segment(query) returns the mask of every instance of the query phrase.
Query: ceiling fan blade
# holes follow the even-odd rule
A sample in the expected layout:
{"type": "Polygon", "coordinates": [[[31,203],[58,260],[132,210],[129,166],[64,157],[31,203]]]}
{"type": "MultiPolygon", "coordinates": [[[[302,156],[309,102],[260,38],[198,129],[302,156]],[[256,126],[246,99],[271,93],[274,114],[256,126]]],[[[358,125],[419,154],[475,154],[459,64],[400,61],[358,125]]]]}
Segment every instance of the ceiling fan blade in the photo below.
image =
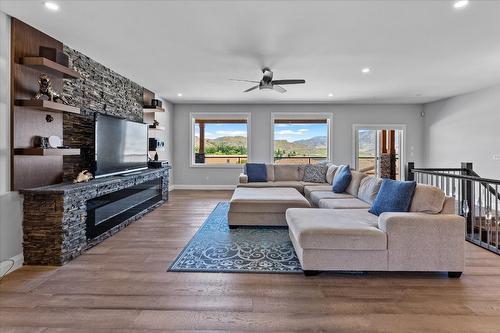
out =
{"type": "Polygon", "coordinates": [[[278,85],[295,84],[301,84],[305,83],[305,80],[301,79],[287,79],[283,80],[274,80],[273,79],[272,84],[278,85]]]}
{"type": "Polygon", "coordinates": [[[282,87],[277,85],[273,85],[273,89],[276,91],[280,92],[281,93],[285,93],[287,90],[282,87]]]}
{"type": "Polygon", "coordinates": [[[258,85],[252,87],[250,88],[249,88],[242,92],[248,92],[256,89],[260,86],[258,85]]]}
{"type": "Polygon", "coordinates": [[[234,79],[230,79],[228,80],[242,82],[259,83],[259,81],[250,80],[234,79]]]}

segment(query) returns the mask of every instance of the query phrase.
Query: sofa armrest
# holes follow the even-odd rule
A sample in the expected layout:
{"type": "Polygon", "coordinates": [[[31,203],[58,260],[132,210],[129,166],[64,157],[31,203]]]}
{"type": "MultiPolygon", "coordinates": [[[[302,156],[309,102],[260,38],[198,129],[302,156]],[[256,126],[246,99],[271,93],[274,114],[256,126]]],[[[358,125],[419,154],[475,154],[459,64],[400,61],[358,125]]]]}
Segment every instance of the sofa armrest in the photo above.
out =
{"type": "Polygon", "coordinates": [[[241,184],[248,183],[248,176],[246,174],[242,173],[239,176],[239,183],[241,184]]]}
{"type": "Polygon", "coordinates": [[[452,214],[433,214],[408,212],[410,213],[384,213],[379,216],[378,223],[379,229],[387,234],[388,258],[388,270],[405,271],[463,271],[464,265],[465,235],[465,218],[452,214]]]}
{"type": "Polygon", "coordinates": [[[379,216],[378,223],[379,229],[385,232],[389,235],[391,234],[406,233],[411,230],[419,233],[415,237],[420,235],[442,231],[446,232],[447,234],[452,233],[461,237],[465,237],[465,220],[462,216],[451,214],[433,214],[410,212],[394,212],[390,213],[383,213],[379,216]]]}

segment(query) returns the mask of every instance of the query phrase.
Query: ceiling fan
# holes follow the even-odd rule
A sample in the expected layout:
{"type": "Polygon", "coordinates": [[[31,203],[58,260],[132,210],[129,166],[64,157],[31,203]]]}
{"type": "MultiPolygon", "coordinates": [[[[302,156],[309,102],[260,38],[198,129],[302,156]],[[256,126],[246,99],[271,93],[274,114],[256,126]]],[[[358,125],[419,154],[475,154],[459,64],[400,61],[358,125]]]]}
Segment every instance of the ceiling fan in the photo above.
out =
{"type": "Polygon", "coordinates": [[[284,94],[287,90],[280,85],[297,84],[304,84],[306,80],[300,79],[293,79],[273,80],[273,72],[268,68],[266,67],[262,69],[263,74],[263,78],[259,81],[248,80],[232,79],[230,80],[244,82],[257,83],[257,85],[250,87],[242,92],[249,92],[258,88],[260,90],[274,90],[284,94]]]}

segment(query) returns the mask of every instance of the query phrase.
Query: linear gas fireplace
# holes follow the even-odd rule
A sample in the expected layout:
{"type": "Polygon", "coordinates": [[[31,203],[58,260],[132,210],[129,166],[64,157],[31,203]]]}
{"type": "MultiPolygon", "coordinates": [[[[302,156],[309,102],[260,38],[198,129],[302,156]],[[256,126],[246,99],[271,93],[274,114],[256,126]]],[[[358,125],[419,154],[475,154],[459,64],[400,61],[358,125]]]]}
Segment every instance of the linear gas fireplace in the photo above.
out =
{"type": "Polygon", "coordinates": [[[125,221],[131,217],[154,205],[162,200],[161,179],[155,179],[143,183],[92,199],[87,201],[87,223],[86,234],[87,240],[91,240],[125,221]]]}

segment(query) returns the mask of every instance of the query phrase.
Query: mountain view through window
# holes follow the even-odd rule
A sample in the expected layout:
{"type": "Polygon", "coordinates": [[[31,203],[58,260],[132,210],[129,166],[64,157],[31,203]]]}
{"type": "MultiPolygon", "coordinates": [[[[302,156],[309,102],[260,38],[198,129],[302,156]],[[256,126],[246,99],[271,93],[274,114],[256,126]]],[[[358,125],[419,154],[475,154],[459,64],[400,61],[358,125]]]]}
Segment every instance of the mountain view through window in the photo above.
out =
{"type": "Polygon", "coordinates": [[[199,164],[243,164],[247,162],[247,155],[248,151],[247,140],[247,126],[246,121],[240,121],[239,123],[231,122],[226,123],[222,120],[218,121],[201,121],[195,120],[195,137],[194,144],[195,162],[199,164]],[[200,138],[203,136],[204,145],[200,146],[200,138]]]}
{"type": "Polygon", "coordinates": [[[328,124],[322,120],[315,122],[311,121],[307,122],[275,121],[274,128],[274,159],[275,163],[288,164],[318,163],[316,162],[328,159],[328,124]]]}

